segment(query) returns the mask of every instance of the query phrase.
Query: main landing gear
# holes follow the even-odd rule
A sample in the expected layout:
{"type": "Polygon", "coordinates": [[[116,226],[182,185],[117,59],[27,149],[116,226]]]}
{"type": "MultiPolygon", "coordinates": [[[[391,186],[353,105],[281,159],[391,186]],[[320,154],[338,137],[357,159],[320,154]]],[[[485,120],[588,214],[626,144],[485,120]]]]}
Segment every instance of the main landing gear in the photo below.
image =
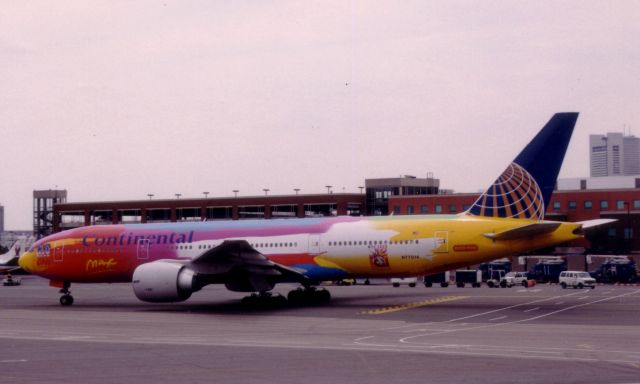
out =
{"type": "Polygon", "coordinates": [[[73,304],[74,300],[73,296],[70,293],[69,289],[70,285],[69,283],[65,283],[63,288],[58,292],[62,294],[63,294],[60,298],[60,304],[63,306],[69,306],[73,304]]]}
{"type": "Polygon", "coordinates": [[[287,304],[291,306],[314,305],[324,304],[330,301],[331,295],[329,291],[325,289],[318,289],[314,287],[297,288],[289,292],[286,299],[283,295],[266,292],[253,293],[249,296],[244,297],[241,301],[242,305],[260,308],[281,308],[287,306],[287,304]]]}
{"type": "Polygon", "coordinates": [[[249,296],[244,297],[241,301],[242,304],[247,306],[263,308],[273,308],[284,307],[287,303],[287,299],[283,296],[279,294],[274,294],[270,292],[261,292],[257,293],[254,293],[249,296]]]}
{"type": "Polygon", "coordinates": [[[328,303],[331,299],[331,295],[329,291],[323,288],[322,289],[318,289],[314,287],[305,287],[296,289],[289,292],[287,297],[290,304],[294,305],[323,304],[328,303]]]}

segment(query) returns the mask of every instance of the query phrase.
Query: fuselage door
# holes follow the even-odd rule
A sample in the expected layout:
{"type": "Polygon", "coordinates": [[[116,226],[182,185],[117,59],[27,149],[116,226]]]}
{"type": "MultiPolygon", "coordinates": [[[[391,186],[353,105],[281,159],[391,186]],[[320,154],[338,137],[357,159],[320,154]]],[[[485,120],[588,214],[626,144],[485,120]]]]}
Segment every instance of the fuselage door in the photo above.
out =
{"type": "Polygon", "coordinates": [[[448,231],[435,231],[434,236],[434,248],[433,253],[447,253],[448,251],[448,231]]]}
{"type": "Polygon", "coordinates": [[[137,248],[137,256],[139,260],[144,260],[148,259],[149,255],[149,249],[150,243],[148,239],[138,239],[137,248]]]}
{"type": "Polygon", "coordinates": [[[63,261],[64,245],[61,245],[54,248],[54,254],[53,256],[54,262],[61,262],[63,261]]]}
{"type": "Polygon", "coordinates": [[[308,249],[310,254],[319,254],[320,252],[320,235],[314,234],[310,234],[308,240],[308,249]]]}

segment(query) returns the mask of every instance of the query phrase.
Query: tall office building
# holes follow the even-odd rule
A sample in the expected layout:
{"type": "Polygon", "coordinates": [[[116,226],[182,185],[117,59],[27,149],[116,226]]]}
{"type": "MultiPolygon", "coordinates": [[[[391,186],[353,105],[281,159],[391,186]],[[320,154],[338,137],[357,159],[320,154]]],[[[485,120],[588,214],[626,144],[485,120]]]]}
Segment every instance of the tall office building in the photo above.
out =
{"type": "Polygon", "coordinates": [[[607,135],[590,135],[590,177],[619,176],[640,175],[640,138],[632,136],[625,136],[621,133],[607,133],[607,135]]]}

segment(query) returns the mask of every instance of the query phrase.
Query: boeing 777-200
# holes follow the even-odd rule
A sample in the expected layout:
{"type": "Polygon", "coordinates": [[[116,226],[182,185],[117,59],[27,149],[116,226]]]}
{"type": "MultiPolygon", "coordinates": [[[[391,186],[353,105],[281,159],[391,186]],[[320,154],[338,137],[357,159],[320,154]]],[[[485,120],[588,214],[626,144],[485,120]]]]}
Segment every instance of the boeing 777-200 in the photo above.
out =
{"type": "Polygon", "coordinates": [[[554,187],[578,114],[574,113],[557,113],[468,211],[455,215],[427,215],[368,217],[340,217],[209,222],[88,226],[57,233],[39,240],[19,259],[20,267],[32,273],[50,279],[50,284],[61,289],[61,305],[74,303],[69,291],[70,283],[132,282],[135,295],[141,300],[149,302],[173,302],[185,300],[208,284],[223,284],[232,291],[257,293],[254,298],[268,300],[271,291],[277,283],[299,283],[301,287],[288,293],[289,301],[328,301],[330,297],[328,290],[315,288],[320,282],[347,278],[402,277],[432,274],[562,243],[583,237],[583,228],[603,222],[569,223],[544,220],[544,212],[554,187]]]}

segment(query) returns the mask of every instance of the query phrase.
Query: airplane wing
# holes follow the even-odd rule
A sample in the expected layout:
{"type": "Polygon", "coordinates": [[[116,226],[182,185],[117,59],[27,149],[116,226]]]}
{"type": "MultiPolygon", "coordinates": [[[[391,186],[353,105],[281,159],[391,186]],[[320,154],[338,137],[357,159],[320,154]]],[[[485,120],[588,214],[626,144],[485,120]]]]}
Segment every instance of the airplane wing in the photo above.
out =
{"type": "Polygon", "coordinates": [[[18,264],[18,257],[13,256],[9,258],[8,257],[2,258],[0,258],[0,272],[12,272],[12,271],[20,269],[20,267],[18,264]]]}
{"type": "Polygon", "coordinates": [[[497,240],[510,240],[550,233],[556,230],[561,224],[560,222],[540,222],[509,229],[501,232],[493,233],[485,233],[484,236],[490,239],[497,240]]]}
{"type": "Polygon", "coordinates": [[[312,283],[303,273],[296,270],[272,261],[254,248],[246,240],[227,240],[216,247],[208,250],[195,258],[189,263],[189,267],[199,274],[200,278],[209,283],[224,283],[230,290],[239,291],[257,291],[271,289],[276,283],[289,282],[296,282],[306,284],[312,283]]]}

